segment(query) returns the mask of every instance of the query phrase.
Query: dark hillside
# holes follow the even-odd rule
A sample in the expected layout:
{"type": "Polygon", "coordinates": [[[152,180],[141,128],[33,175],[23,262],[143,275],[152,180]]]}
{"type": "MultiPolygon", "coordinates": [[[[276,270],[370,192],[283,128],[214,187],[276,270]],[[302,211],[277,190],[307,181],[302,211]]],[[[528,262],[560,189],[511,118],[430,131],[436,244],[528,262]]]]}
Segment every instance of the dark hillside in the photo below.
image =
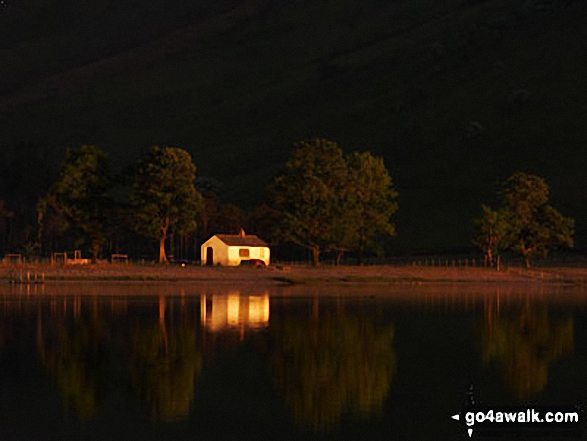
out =
{"type": "Polygon", "coordinates": [[[116,163],[128,162],[153,143],[180,143],[192,152],[201,175],[213,176],[224,183],[225,198],[246,207],[256,203],[271,178],[287,158],[293,142],[316,135],[332,138],[348,150],[365,149],[384,156],[400,193],[396,249],[401,252],[469,246],[471,220],[482,202],[492,202],[496,181],[519,169],[542,175],[551,184],[553,204],[577,220],[577,246],[586,247],[587,206],[584,145],[587,138],[587,25],[587,5],[578,1],[487,0],[335,1],[232,1],[181,2],[172,7],[164,2],[55,2],[50,14],[22,2],[9,1],[0,12],[0,145],[34,142],[59,150],[69,143],[96,143],[108,151],[116,163]]]}

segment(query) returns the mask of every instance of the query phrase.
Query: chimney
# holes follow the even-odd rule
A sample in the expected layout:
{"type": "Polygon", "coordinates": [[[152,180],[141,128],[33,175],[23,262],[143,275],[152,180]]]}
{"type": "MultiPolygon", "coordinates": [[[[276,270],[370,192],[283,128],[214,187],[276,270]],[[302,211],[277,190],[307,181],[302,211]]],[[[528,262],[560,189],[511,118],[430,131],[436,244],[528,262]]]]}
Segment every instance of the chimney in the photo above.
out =
{"type": "Polygon", "coordinates": [[[241,226],[239,233],[239,236],[242,237],[244,237],[246,235],[244,230],[241,226]]]}

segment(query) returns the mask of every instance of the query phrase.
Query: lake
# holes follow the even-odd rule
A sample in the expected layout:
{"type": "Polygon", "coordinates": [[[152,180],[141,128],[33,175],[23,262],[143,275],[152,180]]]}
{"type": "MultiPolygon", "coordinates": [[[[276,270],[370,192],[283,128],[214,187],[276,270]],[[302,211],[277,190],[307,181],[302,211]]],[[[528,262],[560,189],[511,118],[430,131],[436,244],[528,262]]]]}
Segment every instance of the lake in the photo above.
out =
{"type": "MultiPolygon", "coordinates": [[[[240,439],[443,440],[468,439],[466,426],[450,418],[474,401],[489,406],[574,406],[587,398],[587,293],[585,289],[556,285],[476,285],[310,286],[200,285],[196,283],[88,283],[0,286],[0,440],[181,440],[240,439]]],[[[506,439],[521,433],[475,432],[472,437],[506,439]]]]}

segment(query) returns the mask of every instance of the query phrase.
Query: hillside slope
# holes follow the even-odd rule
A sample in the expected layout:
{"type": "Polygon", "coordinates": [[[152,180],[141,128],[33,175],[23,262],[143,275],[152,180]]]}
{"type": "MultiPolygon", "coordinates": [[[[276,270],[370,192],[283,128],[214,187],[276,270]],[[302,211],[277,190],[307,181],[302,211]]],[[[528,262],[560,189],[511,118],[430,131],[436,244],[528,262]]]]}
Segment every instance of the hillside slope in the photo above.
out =
{"type": "Polygon", "coordinates": [[[584,2],[533,0],[363,1],[268,1],[260,0],[188,3],[174,9],[151,2],[118,4],[115,14],[112,1],[68,3],[68,21],[58,12],[53,19],[28,18],[30,26],[3,28],[16,13],[11,3],[0,14],[3,41],[0,46],[0,145],[13,145],[22,141],[51,146],[57,153],[67,144],[97,143],[120,164],[134,159],[153,143],[177,143],[189,148],[202,174],[223,181],[225,199],[249,207],[258,201],[272,177],[287,158],[293,142],[312,136],[325,136],[340,143],[346,150],[367,149],[384,157],[400,193],[396,251],[440,250],[470,245],[471,221],[482,202],[492,202],[496,181],[519,169],[540,174],[551,184],[554,204],[577,220],[577,246],[586,247],[587,203],[583,148],[587,134],[587,84],[583,78],[587,68],[587,9],[584,2]],[[46,23],[34,34],[35,23],[46,23]]]}

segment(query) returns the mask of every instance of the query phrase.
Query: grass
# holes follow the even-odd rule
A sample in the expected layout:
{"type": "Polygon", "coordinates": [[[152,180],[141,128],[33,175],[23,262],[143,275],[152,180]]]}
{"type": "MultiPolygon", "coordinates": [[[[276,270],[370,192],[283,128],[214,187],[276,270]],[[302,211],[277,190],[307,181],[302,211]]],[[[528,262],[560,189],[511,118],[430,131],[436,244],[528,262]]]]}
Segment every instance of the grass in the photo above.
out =
{"type": "Polygon", "coordinates": [[[457,268],[394,266],[386,265],[357,267],[353,266],[325,267],[315,268],[304,265],[294,265],[283,275],[274,266],[264,270],[236,267],[188,267],[97,264],[80,267],[68,267],[44,265],[0,265],[0,279],[7,281],[15,274],[30,272],[32,276],[42,274],[48,283],[67,281],[165,282],[193,282],[217,284],[278,284],[308,286],[347,285],[351,286],[362,285],[373,286],[377,285],[464,284],[488,283],[493,284],[556,284],[587,285],[587,268],[545,268],[529,270],[514,268],[499,272],[484,268],[457,268]]]}

